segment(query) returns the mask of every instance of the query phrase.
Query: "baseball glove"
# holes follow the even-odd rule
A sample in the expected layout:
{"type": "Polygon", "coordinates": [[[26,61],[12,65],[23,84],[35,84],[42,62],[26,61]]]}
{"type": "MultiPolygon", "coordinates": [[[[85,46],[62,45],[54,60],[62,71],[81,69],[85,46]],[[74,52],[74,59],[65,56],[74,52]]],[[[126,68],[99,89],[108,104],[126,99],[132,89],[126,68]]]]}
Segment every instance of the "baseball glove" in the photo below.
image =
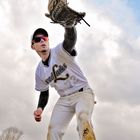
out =
{"type": "Polygon", "coordinates": [[[67,0],[49,0],[48,7],[49,14],[47,13],[44,15],[49,18],[54,22],[51,23],[58,23],[63,26],[67,28],[73,27],[74,26],[82,20],[89,26],[90,26],[84,19],[84,18],[86,14],[85,12],[78,12],[72,9],[68,6],[67,0]]]}

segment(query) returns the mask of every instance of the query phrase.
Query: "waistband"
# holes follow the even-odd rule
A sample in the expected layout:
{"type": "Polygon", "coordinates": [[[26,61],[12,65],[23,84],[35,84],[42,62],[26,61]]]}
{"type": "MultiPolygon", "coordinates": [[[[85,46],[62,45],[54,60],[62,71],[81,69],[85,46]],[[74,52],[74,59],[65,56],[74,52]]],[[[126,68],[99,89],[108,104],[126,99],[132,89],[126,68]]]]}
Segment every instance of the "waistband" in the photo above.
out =
{"type": "Polygon", "coordinates": [[[65,97],[73,95],[77,93],[84,92],[86,91],[93,94],[93,92],[91,88],[89,87],[85,87],[81,88],[77,91],[73,92],[73,93],[61,96],[61,97],[65,97]]]}

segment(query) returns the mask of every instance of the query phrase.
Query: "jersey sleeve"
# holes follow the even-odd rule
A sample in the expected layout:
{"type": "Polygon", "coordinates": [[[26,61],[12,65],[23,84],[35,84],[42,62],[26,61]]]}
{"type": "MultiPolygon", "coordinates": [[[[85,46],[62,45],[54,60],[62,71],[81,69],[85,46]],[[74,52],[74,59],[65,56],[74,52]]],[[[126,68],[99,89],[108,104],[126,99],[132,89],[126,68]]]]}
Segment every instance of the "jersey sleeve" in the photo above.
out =
{"type": "Polygon", "coordinates": [[[37,91],[41,91],[41,92],[45,91],[49,89],[49,85],[44,81],[40,78],[39,74],[37,72],[39,71],[36,71],[35,78],[35,88],[37,91]]]}
{"type": "Polygon", "coordinates": [[[71,54],[64,49],[63,47],[63,43],[58,44],[55,48],[55,51],[58,56],[64,59],[70,60],[74,60],[74,59],[76,55],[77,54],[75,49],[74,48],[71,54]]]}

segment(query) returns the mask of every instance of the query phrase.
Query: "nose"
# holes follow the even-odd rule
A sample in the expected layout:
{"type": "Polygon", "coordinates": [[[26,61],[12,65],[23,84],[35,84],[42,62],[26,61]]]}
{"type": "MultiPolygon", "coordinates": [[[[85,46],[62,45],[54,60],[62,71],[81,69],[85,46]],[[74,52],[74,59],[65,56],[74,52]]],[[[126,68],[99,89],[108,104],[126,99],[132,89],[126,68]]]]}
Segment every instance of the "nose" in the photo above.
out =
{"type": "Polygon", "coordinates": [[[44,39],[41,38],[40,42],[44,42],[44,39]]]}

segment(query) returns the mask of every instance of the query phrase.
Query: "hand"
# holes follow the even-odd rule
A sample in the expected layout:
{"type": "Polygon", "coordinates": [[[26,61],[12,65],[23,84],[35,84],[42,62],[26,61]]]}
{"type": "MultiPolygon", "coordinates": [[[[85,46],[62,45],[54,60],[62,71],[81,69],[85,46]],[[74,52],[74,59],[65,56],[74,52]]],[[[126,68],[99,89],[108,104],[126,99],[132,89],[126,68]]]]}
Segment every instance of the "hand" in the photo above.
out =
{"type": "Polygon", "coordinates": [[[43,111],[42,108],[37,108],[34,112],[34,117],[37,122],[40,122],[41,120],[41,115],[43,111]]]}

